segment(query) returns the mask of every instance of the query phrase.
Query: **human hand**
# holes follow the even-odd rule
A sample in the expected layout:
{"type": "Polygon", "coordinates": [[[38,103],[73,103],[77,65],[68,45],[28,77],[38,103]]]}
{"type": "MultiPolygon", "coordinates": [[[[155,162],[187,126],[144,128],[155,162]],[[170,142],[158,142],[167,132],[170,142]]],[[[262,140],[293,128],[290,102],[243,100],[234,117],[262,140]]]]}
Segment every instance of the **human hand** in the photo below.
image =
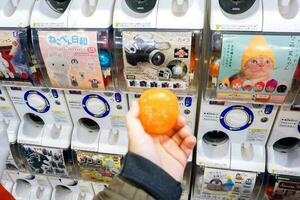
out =
{"type": "Polygon", "coordinates": [[[180,117],[179,118],[176,125],[170,133],[163,135],[152,136],[146,133],[138,117],[139,115],[139,106],[137,102],[132,102],[131,108],[126,117],[129,139],[129,151],[133,153],[137,154],[151,161],[161,168],[165,171],[176,180],[182,182],[184,170],[188,159],[196,143],[196,138],[192,134],[192,130],[185,126],[185,122],[184,118],[180,117]]]}

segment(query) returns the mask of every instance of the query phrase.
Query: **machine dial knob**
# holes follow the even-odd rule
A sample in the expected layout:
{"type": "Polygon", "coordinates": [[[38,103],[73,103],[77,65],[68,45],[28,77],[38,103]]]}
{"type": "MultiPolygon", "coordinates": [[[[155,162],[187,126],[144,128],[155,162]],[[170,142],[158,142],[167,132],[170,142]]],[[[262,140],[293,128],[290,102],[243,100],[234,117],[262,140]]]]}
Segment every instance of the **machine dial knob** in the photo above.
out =
{"type": "Polygon", "coordinates": [[[220,121],[223,127],[229,130],[234,131],[239,131],[243,130],[247,128],[253,123],[254,115],[252,111],[248,108],[244,106],[237,105],[226,108],[221,114],[220,117],[220,121]]]}
{"type": "Polygon", "coordinates": [[[49,111],[50,109],[50,104],[48,100],[44,94],[36,90],[30,90],[26,92],[25,91],[24,98],[25,102],[29,108],[35,111],[36,112],[41,113],[45,113],[49,111]]]}
{"type": "Polygon", "coordinates": [[[101,96],[99,95],[94,94],[90,94],[90,95],[85,96],[82,101],[82,105],[84,110],[91,116],[95,117],[96,118],[103,118],[107,116],[110,112],[110,106],[107,100],[101,96]]]}
{"type": "Polygon", "coordinates": [[[228,112],[225,116],[225,123],[229,126],[235,128],[241,127],[246,125],[248,123],[249,119],[249,115],[243,110],[236,109],[228,112]]]}
{"type": "Polygon", "coordinates": [[[96,115],[103,115],[106,111],[106,107],[105,103],[101,100],[97,98],[91,98],[87,101],[86,105],[87,109],[92,113],[96,115]]]}

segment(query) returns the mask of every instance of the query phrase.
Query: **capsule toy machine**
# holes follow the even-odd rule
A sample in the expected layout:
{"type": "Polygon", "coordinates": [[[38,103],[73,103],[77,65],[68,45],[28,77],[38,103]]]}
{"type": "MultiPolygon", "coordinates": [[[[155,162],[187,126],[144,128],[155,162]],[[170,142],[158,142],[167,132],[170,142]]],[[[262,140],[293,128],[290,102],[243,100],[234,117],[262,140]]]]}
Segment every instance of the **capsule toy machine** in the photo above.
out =
{"type": "Polygon", "coordinates": [[[67,101],[74,125],[71,146],[76,153],[77,164],[79,168],[79,172],[81,179],[102,183],[109,183],[114,176],[120,172],[122,157],[128,152],[128,140],[127,131],[125,123],[125,117],[128,111],[128,104],[127,97],[124,93],[116,92],[93,92],[68,90],[70,91],[65,91],[67,101]]]}
{"type": "Polygon", "coordinates": [[[267,149],[268,157],[267,167],[269,175],[269,177],[266,189],[266,194],[270,200],[276,199],[292,199],[300,199],[299,183],[300,184],[300,138],[300,101],[299,94],[292,105],[286,105],[282,106],[276,119],[275,123],[273,127],[272,133],[268,141],[267,149]]]}
{"type": "Polygon", "coordinates": [[[71,179],[54,177],[49,177],[49,180],[53,188],[52,196],[51,196],[50,200],[61,200],[65,199],[72,200],[92,200],[95,195],[94,191],[90,182],[87,182],[80,180],[71,179]]]}
{"type": "Polygon", "coordinates": [[[37,55],[39,64],[41,65],[43,74],[47,77],[47,85],[55,88],[101,90],[114,89],[113,72],[113,64],[111,52],[112,36],[112,13],[114,1],[108,0],[65,0],[61,1],[55,0],[40,0],[35,3],[31,20],[32,32],[35,52],[37,55]]]}
{"type": "Polygon", "coordinates": [[[246,199],[255,199],[259,197],[258,191],[262,188],[263,179],[265,175],[266,157],[265,148],[271,129],[274,120],[277,112],[277,106],[270,105],[248,104],[243,104],[203,100],[201,106],[200,119],[198,132],[197,155],[197,163],[199,170],[204,172],[196,174],[197,178],[200,183],[195,183],[196,187],[201,187],[200,189],[194,188],[194,191],[201,191],[198,194],[194,192],[197,198],[229,198],[237,199],[241,198],[246,199]]]}
{"type": "MultiPolygon", "coordinates": [[[[180,115],[185,118],[186,124],[191,130],[193,134],[195,131],[196,112],[197,106],[197,96],[195,95],[187,95],[177,94],[178,101],[179,103],[180,115]]],[[[188,199],[190,192],[191,177],[192,163],[192,155],[188,158],[188,163],[185,170],[184,175],[182,186],[183,188],[183,193],[181,199],[183,200],[188,199]]],[[[129,103],[132,103],[132,101],[138,101],[138,100],[141,95],[141,93],[129,93],[128,95],[128,99],[129,103]]]]}
{"type": "Polygon", "coordinates": [[[43,89],[12,87],[7,88],[10,97],[20,117],[21,122],[19,127],[17,140],[18,142],[18,152],[23,161],[26,165],[27,170],[31,173],[35,174],[50,175],[54,175],[62,177],[67,177],[71,175],[73,170],[73,153],[69,150],[73,125],[63,92],[58,90],[45,88],[43,89]]]}
{"type": "Polygon", "coordinates": [[[24,85],[28,86],[35,85],[40,85],[42,82],[42,75],[34,57],[31,42],[30,23],[30,19],[33,7],[35,0],[4,0],[0,2],[0,19],[1,17],[0,26],[0,83],[7,85],[24,85]]]}
{"type": "Polygon", "coordinates": [[[33,175],[26,173],[14,171],[10,171],[8,174],[14,182],[14,183],[11,194],[13,195],[16,200],[50,200],[52,192],[52,187],[47,177],[38,175],[33,175]]]}
{"type": "Polygon", "coordinates": [[[128,91],[138,92],[148,88],[165,88],[180,92],[190,91],[194,92],[197,90],[198,68],[202,46],[202,33],[204,25],[204,19],[205,1],[187,0],[154,0],[140,1],[116,0],[113,21],[114,32],[116,63],[119,73],[118,82],[118,86],[128,91]]]}
{"type": "Polygon", "coordinates": [[[296,15],[283,18],[275,7],[279,4],[284,4],[289,1],[277,1],[273,5],[273,2],[257,0],[233,2],[228,2],[224,0],[213,0],[211,3],[211,20],[210,27],[212,31],[209,54],[209,76],[205,96],[206,99],[230,100],[232,101],[279,104],[285,103],[292,91],[292,84],[294,75],[299,57],[299,35],[295,27],[299,27],[299,20],[296,19],[296,15]],[[275,20],[272,16],[276,16],[275,20]]]}

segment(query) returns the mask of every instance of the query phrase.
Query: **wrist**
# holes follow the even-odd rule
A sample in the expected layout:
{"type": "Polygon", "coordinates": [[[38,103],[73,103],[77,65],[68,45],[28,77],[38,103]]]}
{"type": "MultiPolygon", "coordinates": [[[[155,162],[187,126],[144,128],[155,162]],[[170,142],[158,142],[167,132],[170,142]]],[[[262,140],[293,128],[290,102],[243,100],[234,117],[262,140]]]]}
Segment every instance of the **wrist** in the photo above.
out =
{"type": "Polygon", "coordinates": [[[139,187],[148,193],[152,196],[157,199],[168,200],[175,199],[175,200],[180,198],[182,192],[181,183],[177,181],[160,167],[151,161],[134,153],[129,152],[124,159],[124,164],[120,176],[132,182],[135,186],[139,187]]]}

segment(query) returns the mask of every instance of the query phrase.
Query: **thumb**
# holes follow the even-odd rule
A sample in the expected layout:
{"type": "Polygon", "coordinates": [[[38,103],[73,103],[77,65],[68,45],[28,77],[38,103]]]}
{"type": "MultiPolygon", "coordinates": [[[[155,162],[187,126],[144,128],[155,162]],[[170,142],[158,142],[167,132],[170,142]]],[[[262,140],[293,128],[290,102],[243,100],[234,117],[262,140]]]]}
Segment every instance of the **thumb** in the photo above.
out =
{"type": "Polygon", "coordinates": [[[140,109],[139,111],[139,106],[138,102],[134,101],[132,101],[131,104],[131,106],[129,111],[127,115],[127,118],[135,118],[137,119],[139,115],[140,109]]]}
{"type": "Polygon", "coordinates": [[[130,109],[126,117],[126,121],[129,137],[130,137],[137,134],[137,132],[140,132],[144,130],[142,125],[139,119],[139,106],[137,102],[136,101],[132,101],[130,109]]]}

